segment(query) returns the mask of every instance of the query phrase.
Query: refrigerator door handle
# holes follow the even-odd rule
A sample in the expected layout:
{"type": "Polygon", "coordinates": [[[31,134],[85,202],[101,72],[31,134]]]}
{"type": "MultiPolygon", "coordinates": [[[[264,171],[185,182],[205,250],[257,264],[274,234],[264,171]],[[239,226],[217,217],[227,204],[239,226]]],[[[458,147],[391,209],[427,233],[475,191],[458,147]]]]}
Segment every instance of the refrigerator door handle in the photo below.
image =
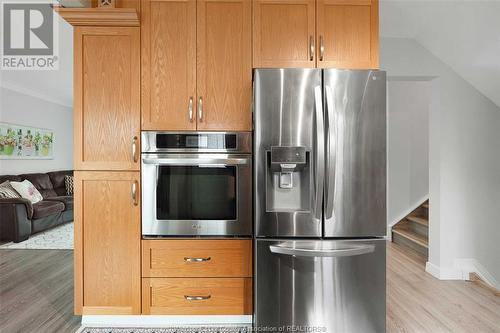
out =
{"type": "Polygon", "coordinates": [[[293,256],[306,257],[344,257],[361,255],[374,252],[375,246],[373,245],[353,245],[347,248],[337,249],[307,249],[303,248],[287,247],[281,244],[276,245],[270,245],[269,247],[271,252],[277,254],[289,255],[293,256]]]}
{"type": "Polygon", "coordinates": [[[328,121],[327,140],[326,176],[327,183],[325,193],[325,219],[335,218],[334,206],[335,190],[336,166],[335,162],[336,160],[336,132],[334,116],[335,116],[335,109],[332,88],[325,84],[326,100],[326,113],[328,121]]]}
{"type": "Polygon", "coordinates": [[[315,196],[315,215],[317,219],[321,219],[322,209],[322,203],[324,180],[324,131],[323,112],[322,93],[321,86],[316,86],[314,90],[315,96],[316,135],[315,168],[315,187],[316,191],[315,196]]]}

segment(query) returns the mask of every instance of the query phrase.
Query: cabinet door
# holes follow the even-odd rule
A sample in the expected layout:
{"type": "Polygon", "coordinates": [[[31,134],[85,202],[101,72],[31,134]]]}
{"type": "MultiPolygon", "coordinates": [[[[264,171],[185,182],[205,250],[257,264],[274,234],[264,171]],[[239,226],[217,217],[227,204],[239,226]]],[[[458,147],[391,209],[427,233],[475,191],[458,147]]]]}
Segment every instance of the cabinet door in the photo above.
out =
{"type": "Polygon", "coordinates": [[[141,238],[140,213],[139,172],[125,172],[75,171],[75,313],[87,315],[92,314],[141,314],[141,276],[140,261],[141,251],[140,244],[141,238]]]}
{"type": "Polygon", "coordinates": [[[315,48],[315,0],[254,0],[253,5],[253,64],[255,68],[307,67],[314,68],[316,63],[314,48],[315,48]]]}
{"type": "Polygon", "coordinates": [[[252,81],[251,44],[251,2],[247,0],[198,0],[197,21],[197,99],[197,130],[248,131],[252,129],[251,116],[252,81]]]}
{"type": "Polygon", "coordinates": [[[140,28],[112,27],[76,27],[74,34],[75,59],[74,74],[74,162],[76,170],[139,170],[140,134],[140,28]]]}
{"type": "Polygon", "coordinates": [[[379,37],[378,14],[378,0],[317,0],[317,31],[318,39],[317,43],[318,65],[319,68],[340,68],[359,69],[378,68],[379,64],[379,53],[378,49],[379,37]]]}
{"type": "Polygon", "coordinates": [[[142,126],[143,130],[196,130],[195,102],[196,94],[196,0],[143,0],[141,24],[142,42],[142,126]]]}

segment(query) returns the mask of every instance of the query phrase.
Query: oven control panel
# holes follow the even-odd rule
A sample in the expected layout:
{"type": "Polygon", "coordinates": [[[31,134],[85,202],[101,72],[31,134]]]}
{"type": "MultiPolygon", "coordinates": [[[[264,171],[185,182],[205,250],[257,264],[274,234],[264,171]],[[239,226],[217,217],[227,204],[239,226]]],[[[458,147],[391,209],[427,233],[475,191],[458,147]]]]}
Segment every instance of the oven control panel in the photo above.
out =
{"type": "Polygon", "coordinates": [[[143,131],[142,136],[141,145],[143,153],[168,152],[194,152],[232,152],[251,153],[252,137],[251,132],[235,132],[231,133],[215,132],[161,132],[143,131]]]}

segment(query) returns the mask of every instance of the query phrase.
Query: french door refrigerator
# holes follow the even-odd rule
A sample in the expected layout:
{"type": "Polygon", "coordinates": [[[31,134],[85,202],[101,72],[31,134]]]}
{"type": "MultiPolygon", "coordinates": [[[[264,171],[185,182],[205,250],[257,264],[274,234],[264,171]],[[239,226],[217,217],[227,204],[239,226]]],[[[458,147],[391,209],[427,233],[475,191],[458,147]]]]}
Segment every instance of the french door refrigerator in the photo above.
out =
{"type": "Polygon", "coordinates": [[[255,210],[255,326],[259,331],[288,332],[385,332],[386,295],[385,256],[386,210],[386,72],[373,70],[269,69],[256,69],[254,74],[255,162],[254,176],[255,210]]]}

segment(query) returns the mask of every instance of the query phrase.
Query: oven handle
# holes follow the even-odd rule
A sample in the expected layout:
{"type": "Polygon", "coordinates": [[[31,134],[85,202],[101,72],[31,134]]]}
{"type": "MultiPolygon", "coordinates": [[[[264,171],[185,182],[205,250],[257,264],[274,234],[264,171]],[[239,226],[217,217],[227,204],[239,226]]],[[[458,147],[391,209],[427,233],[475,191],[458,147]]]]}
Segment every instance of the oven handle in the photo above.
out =
{"type": "Polygon", "coordinates": [[[250,158],[211,158],[207,159],[193,158],[143,158],[142,161],[144,164],[153,165],[189,165],[205,167],[221,167],[231,165],[246,165],[250,163],[250,158]]]}

